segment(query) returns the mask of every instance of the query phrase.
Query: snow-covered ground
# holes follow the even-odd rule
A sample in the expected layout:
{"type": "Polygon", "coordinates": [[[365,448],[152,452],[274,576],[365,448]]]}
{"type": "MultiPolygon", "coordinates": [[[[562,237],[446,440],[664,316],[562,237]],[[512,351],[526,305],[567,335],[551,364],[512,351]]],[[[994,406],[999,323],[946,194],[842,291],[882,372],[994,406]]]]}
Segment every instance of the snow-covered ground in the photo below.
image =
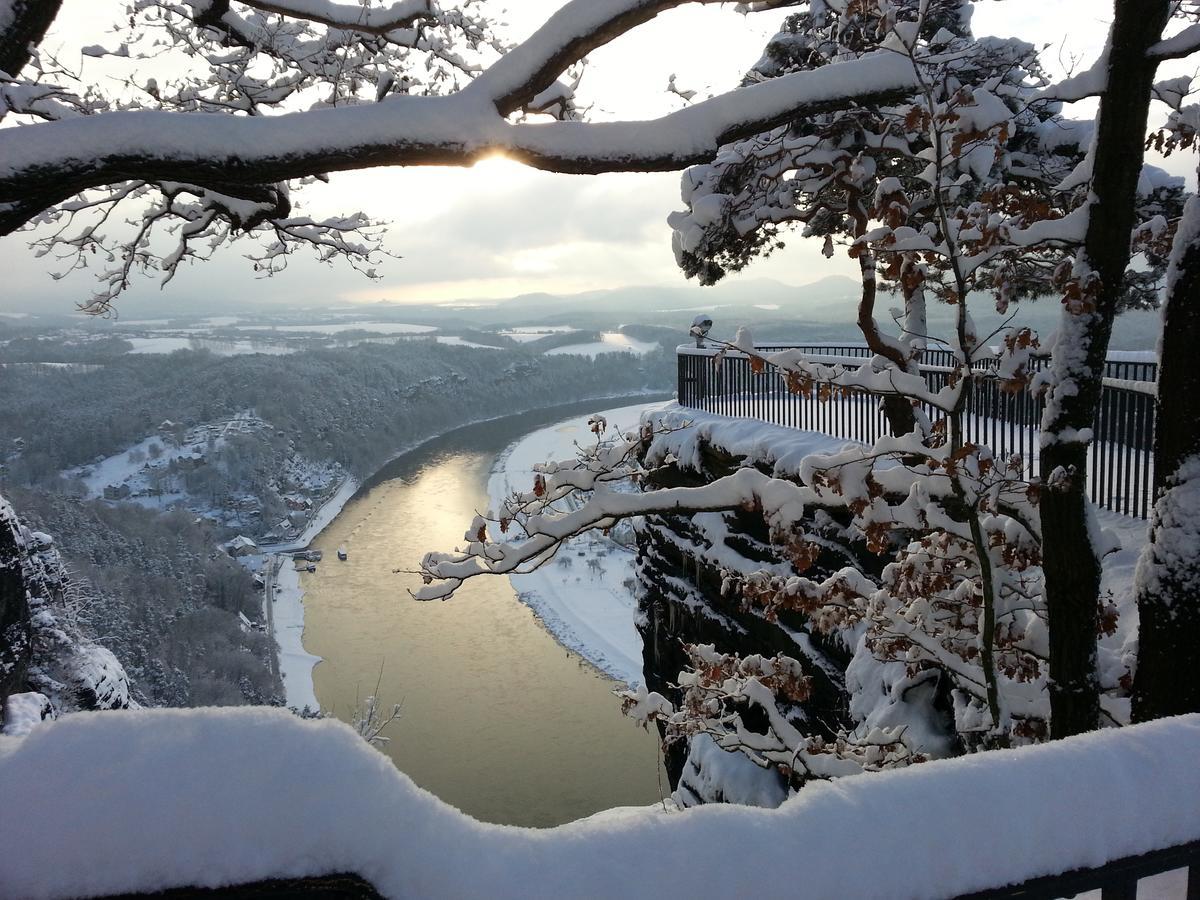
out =
{"type": "Polygon", "coordinates": [[[287,705],[299,709],[306,707],[315,711],[320,708],[315,696],[312,669],[322,658],[306,652],[302,643],[304,623],[303,592],[300,585],[299,575],[290,557],[284,555],[278,562],[274,599],[264,596],[264,603],[273,603],[274,637],[279,648],[278,659],[284,687],[287,705]]]}
{"type": "Polygon", "coordinates": [[[347,476],[336,491],[317,509],[302,532],[295,539],[282,543],[263,547],[269,552],[284,552],[306,548],[327,525],[340,513],[342,509],[358,490],[360,482],[352,476],[347,476]]]}
{"type": "Polygon", "coordinates": [[[134,346],[130,353],[135,354],[167,354],[180,350],[207,350],[218,356],[233,356],[259,353],[273,355],[284,355],[294,352],[296,348],[254,341],[228,341],[188,337],[161,336],[148,338],[134,337],[124,338],[134,346]]]}
{"type": "Polygon", "coordinates": [[[439,335],[436,339],[438,343],[452,346],[456,346],[480,349],[499,350],[500,348],[492,346],[468,341],[460,337],[456,336],[439,335]]]}
{"type": "Polygon", "coordinates": [[[538,326],[516,327],[498,331],[499,334],[506,336],[519,343],[525,343],[540,339],[552,334],[563,333],[573,333],[580,329],[570,326],[563,325],[561,326],[538,326]]]}
{"type": "Polygon", "coordinates": [[[552,829],[541,830],[479,823],[422,790],[347,726],[334,720],[307,721],[273,708],[81,712],[35,727],[24,737],[0,736],[0,796],[14,813],[1,817],[0,896],[58,898],[240,883],[339,872],[358,872],[387,897],[525,898],[604,897],[655,900],[743,897],[874,898],[956,896],[1200,840],[1200,768],[1195,763],[1200,716],[1190,715],[1013,750],[1001,750],[810,785],[774,810],[718,803],[671,814],[659,806],[609,811],[552,829]]]}
{"type": "Polygon", "coordinates": [[[265,427],[264,423],[246,411],[226,421],[212,423],[189,430],[178,443],[173,443],[162,434],[151,435],[115,454],[87,466],[76,467],[63,472],[64,477],[80,479],[87,488],[89,497],[102,497],[105,487],[126,485],[134,495],[149,488],[149,478],[155,469],[165,470],[172,460],[191,458],[208,450],[207,443],[210,438],[214,440],[213,449],[218,448],[224,444],[226,434],[231,430],[242,432],[265,427]],[[151,447],[157,445],[160,456],[151,458],[151,447]]]}
{"type": "MultiPolygon", "coordinates": [[[[251,435],[270,430],[271,426],[248,409],[231,418],[194,426],[182,434],[172,425],[90,465],[73,467],[61,473],[64,478],[81,480],[89,498],[105,497],[163,510],[179,503],[206,519],[259,536],[273,523],[261,521],[255,497],[241,497],[252,505],[244,509],[240,503],[214,503],[211,499],[187,493],[185,479],[170,470],[173,461],[189,465],[209,464],[218,458],[231,434],[251,435]]],[[[320,507],[309,517],[304,536],[288,542],[302,546],[324,527],[358,487],[341,466],[329,460],[317,462],[293,452],[283,458],[274,487],[281,500],[300,502],[304,508],[338,492],[346,492],[333,508],[320,507]]],[[[293,527],[290,519],[282,533],[290,533],[293,527]]]]}
{"type": "MultiPolygon", "coordinates": [[[[632,685],[642,681],[642,644],[634,623],[636,604],[633,587],[634,563],[632,551],[599,534],[589,533],[571,540],[552,560],[533,573],[509,577],[516,591],[560,642],[609,675],[632,685]]],[[[571,418],[534,432],[507,448],[498,458],[487,486],[493,509],[498,509],[513,490],[530,490],[535,464],[574,458],[577,443],[585,445],[594,439],[587,426],[587,416],[571,418]]],[[[611,425],[626,431],[636,427],[643,411],[662,407],[662,402],[622,407],[601,412],[611,425]]]]}
{"type": "Polygon", "coordinates": [[[386,322],[349,321],[341,323],[267,325],[237,325],[238,331],[274,331],[288,333],[334,334],[346,331],[361,330],[384,334],[415,334],[432,332],[438,330],[433,326],[386,322]]]}
{"type": "MultiPolygon", "coordinates": [[[[1099,641],[1097,662],[1102,685],[1116,685],[1123,676],[1134,671],[1137,655],[1138,612],[1134,590],[1134,576],[1137,561],[1148,539],[1148,521],[1124,516],[1105,510],[1098,510],[1097,517],[1101,528],[1108,533],[1110,547],[1119,547],[1102,558],[1101,595],[1110,594],[1118,613],[1115,634],[1103,636],[1099,641]]],[[[1121,722],[1129,722],[1130,704],[1129,698],[1117,698],[1102,692],[1101,701],[1105,711],[1121,722]]]]}
{"type": "Polygon", "coordinates": [[[657,342],[650,342],[637,340],[619,332],[607,332],[601,334],[601,341],[568,345],[547,350],[544,355],[560,355],[567,354],[594,357],[599,354],[604,353],[623,352],[641,355],[650,352],[659,346],[657,342]]]}

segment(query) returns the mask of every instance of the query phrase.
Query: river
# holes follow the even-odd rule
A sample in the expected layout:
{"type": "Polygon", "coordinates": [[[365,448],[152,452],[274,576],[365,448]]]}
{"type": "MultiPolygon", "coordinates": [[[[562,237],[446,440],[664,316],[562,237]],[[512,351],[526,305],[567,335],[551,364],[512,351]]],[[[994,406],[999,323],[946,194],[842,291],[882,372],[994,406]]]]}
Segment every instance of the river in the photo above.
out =
{"type": "Polygon", "coordinates": [[[461,428],[397,458],[368,482],[312,544],[325,555],[315,573],[303,575],[306,650],[324,658],[314,671],[315,692],[323,709],[348,722],[357,703],[376,691],[386,707],[402,702],[402,718],[384,732],[392,739],[383,749],[416,783],[480,820],[549,827],[612,807],[656,803],[666,779],[660,773],[657,734],[645,732],[623,716],[612,691],[617,685],[557,643],[516,595],[507,578],[474,578],[448,602],[417,603],[406,593],[421,583],[416,575],[393,573],[395,568],[412,569],[426,550],[450,548],[461,542],[475,510],[487,508],[486,482],[497,453],[525,434],[565,418],[649,398],[616,399],[561,406],[461,428]],[[345,546],[349,559],[339,562],[335,550],[345,546]]]}

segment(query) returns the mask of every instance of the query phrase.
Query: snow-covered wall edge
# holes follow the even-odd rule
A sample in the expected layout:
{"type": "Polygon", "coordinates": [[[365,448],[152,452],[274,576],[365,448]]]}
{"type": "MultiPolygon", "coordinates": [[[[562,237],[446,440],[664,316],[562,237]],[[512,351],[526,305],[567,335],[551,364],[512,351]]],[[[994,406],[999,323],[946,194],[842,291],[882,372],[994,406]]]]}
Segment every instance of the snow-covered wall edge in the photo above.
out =
{"type": "Polygon", "coordinates": [[[0,797],[21,815],[0,818],[0,895],[49,898],[153,890],[174,886],[215,886],[351,870],[389,896],[490,897],[618,896],[635,898],[752,896],[776,892],[782,884],[809,897],[951,896],[1200,840],[1200,768],[1195,765],[1200,715],[1192,715],[1015,750],[996,751],[810,786],[775,810],[710,805],[666,816],[659,808],[611,811],[547,831],[481,824],[416,786],[345,725],[329,720],[307,721],[273,708],[83,712],[39,727],[23,738],[0,737],[0,797]]]}

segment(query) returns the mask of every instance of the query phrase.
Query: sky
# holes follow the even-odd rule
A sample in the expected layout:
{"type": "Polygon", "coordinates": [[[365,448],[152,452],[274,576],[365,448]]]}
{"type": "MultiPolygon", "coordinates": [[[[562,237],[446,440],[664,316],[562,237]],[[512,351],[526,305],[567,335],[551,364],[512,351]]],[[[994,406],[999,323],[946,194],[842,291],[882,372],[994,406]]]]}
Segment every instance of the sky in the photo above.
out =
{"type": "MultiPolygon", "coordinates": [[[[154,279],[141,279],[128,296],[161,304],[164,312],[179,312],[218,297],[256,304],[303,306],[387,301],[408,302],[495,299],[533,292],[564,294],[634,285],[680,285],[685,282],[674,262],[666,216],[681,205],[678,173],[571,176],[541,172],[496,157],[467,168],[420,168],[366,171],[333,175],[328,184],[306,188],[301,198],[311,215],[363,211],[389,223],[385,246],[400,258],[385,260],[378,268],[384,279],[372,283],[345,265],[323,266],[304,257],[270,280],[258,278],[235,246],[208,262],[187,267],[162,291],[154,279]]],[[[685,102],[665,89],[671,75],[700,97],[730,89],[755,60],[785,14],[780,11],[743,16],[727,4],[669,11],[592,55],[579,97],[593,119],[645,119],[679,108],[685,102]]],[[[1019,35],[1047,48],[1043,56],[1052,72],[1088,63],[1104,41],[1110,6],[1100,0],[1009,0],[976,3],[975,34],[1019,35]]],[[[90,275],[81,272],[55,282],[26,246],[27,237],[20,234],[0,239],[0,272],[6,273],[0,310],[37,308],[67,312],[91,293],[90,275]]],[[[855,264],[841,253],[826,261],[818,244],[796,238],[781,252],[748,268],[739,278],[768,278],[799,286],[833,275],[854,275],[855,264]]],[[[122,0],[66,0],[58,42],[67,47],[103,42],[106,23],[124,7],[122,0]]],[[[510,5],[489,1],[514,39],[531,33],[563,0],[520,0],[510,5]]],[[[1195,163],[1185,153],[1170,160],[1178,172],[1195,163]]]]}

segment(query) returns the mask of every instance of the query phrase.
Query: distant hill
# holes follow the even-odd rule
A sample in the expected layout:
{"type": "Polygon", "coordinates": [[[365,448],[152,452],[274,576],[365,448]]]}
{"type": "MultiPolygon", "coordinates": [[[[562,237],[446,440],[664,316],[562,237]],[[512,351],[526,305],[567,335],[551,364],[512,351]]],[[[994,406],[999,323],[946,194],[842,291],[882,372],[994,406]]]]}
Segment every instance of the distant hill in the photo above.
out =
{"type": "MultiPolygon", "coordinates": [[[[381,302],[361,305],[337,303],[322,309],[285,309],[247,304],[236,314],[239,322],[281,325],[296,322],[368,320],[432,326],[479,341],[481,333],[519,326],[568,326],[585,331],[613,331],[628,325],[668,328],[683,342],[692,319],[701,311],[714,318],[714,336],[730,338],[739,326],[749,326],[758,340],[807,342],[861,341],[855,322],[860,287],[854,279],[833,275],[806,285],[791,285],[769,279],[730,278],[710,288],[690,283],[623,287],[561,295],[539,292],[495,300],[465,298],[451,302],[420,304],[381,302]]],[[[1112,349],[1154,349],[1161,324],[1156,311],[1122,315],[1114,331],[1112,349]]],[[[0,340],[67,324],[99,334],[113,331],[113,323],[55,316],[0,317],[0,340]]],[[[1054,297],[1024,303],[1014,321],[1033,326],[1045,338],[1056,329],[1061,309],[1054,297]]],[[[186,313],[167,303],[149,319],[170,322],[172,327],[208,326],[215,322],[213,308],[189,306],[186,313]]],[[[980,333],[985,336],[1004,321],[981,299],[971,305],[980,333]]],[[[930,323],[935,332],[946,333],[953,313],[952,308],[934,304],[930,308],[930,323]]],[[[896,332],[889,311],[899,300],[885,294],[879,298],[876,315],[885,331],[896,332]]],[[[119,325],[140,320],[133,310],[122,307],[119,325]]]]}

